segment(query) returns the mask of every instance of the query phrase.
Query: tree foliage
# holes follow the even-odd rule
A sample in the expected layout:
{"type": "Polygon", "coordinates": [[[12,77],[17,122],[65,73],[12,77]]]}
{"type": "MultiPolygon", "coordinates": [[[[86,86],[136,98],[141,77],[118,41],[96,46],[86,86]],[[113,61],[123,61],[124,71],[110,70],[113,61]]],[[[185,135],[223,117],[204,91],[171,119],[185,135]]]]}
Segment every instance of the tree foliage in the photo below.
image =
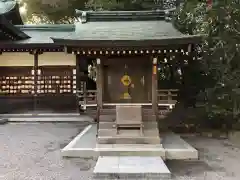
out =
{"type": "Polygon", "coordinates": [[[86,4],[87,0],[58,0],[49,0],[51,1],[45,0],[22,0],[21,3],[22,5],[25,4],[27,9],[26,14],[22,15],[27,18],[29,24],[30,23],[73,23],[75,20],[75,9],[84,9],[86,4]]]}
{"type": "Polygon", "coordinates": [[[212,119],[212,121],[218,125],[230,125],[239,118],[240,98],[240,53],[239,54],[240,46],[240,8],[239,1],[229,0],[219,0],[209,9],[204,3],[200,3],[196,1],[187,1],[179,10],[174,20],[175,25],[183,32],[191,34],[198,34],[200,33],[205,35],[204,41],[201,45],[200,51],[203,53],[200,60],[205,73],[207,76],[207,81],[203,81],[201,82],[205,89],[199,94],[198,98],[204,103],[205,111],[207,114],[208,119],[212,119]]]}
{"type": "Polygon", "coordinates": [[[75,19],[75,9],[86,10],[140,10],[156,8],[161,5],[161,1],[153,0],[63,0],[50,0],[52,1],[44,0],[22,0],[21,3],[22,5],[25,4],[27,9],[25,16],[29,23],[33,22],[34,23],[72,23],[75,19]]]}

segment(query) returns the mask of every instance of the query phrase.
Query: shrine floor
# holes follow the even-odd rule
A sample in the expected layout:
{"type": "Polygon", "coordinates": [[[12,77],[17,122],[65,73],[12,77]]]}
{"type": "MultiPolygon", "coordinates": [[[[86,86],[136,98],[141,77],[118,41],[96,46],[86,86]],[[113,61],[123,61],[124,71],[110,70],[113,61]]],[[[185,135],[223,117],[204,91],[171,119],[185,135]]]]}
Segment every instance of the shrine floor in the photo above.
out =
{"type": "MultiPolygon", "coordinates": [[[[86,122],[70,123],[9,123],[4,125],[0,125],[0,155],[0,180],[50,180],[54,179],[61,180],[93,180],[93,171],[96,164],[96,158],[62,158],[61,149],[65,147],[68,143],[88,125],[86,122]]],[[[185,136],[184,139],[186,141],[198,150],[199,154],[199,160],[193,161],[171,160],[166,161],[166,164],[172,174],[171,180],[239,180],[240,178],[239,164],[240,160],[240,133],[238,133],[237,137],[234,137],[234,141],[227,139],[218,139],[203,137],[185,136]]]]}

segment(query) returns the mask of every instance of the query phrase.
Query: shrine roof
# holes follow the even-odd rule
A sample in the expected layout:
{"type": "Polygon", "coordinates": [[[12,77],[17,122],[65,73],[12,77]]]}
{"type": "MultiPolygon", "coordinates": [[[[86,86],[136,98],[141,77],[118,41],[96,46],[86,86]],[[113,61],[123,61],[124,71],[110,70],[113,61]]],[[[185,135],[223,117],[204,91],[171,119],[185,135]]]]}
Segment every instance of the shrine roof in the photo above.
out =
{"type": "Polygon", "coordinates": [[[183,34],[176,29],[172,24],[171,19],[171,15],[174,9],[169,10],[141,11],[103,11],[99,12],[91,11],[76,11],[77,14],[80,14],[79,21],[74,24],[58,24],[54,25],[50,24],[36,25],[11,25],[30,38],[21,38],[23,39],[12,42],[1,42],[2,46],[13,43],[18,45],[25,44],[29,45],[33,44],[66,45],[91,46],[107,46],[111,45],[122,46],[139,46],[143,45],[147,46],[156,45],[182,44],[193,43],[197,43],[201,40],[201,36],[195,36],[183,34]]]}
{"type": "Polygon", "coordinates": [[[105,43],[109,40],[109,43],[121,41],[125,41],[129,43],[131,41],[146,41],[155,41],[159,43],[165,44],[178,43],[196,43],[200,40],[199,36],[192,36],[183,34],[176,29],[173,25],[171,21],[171,15],[174,9],[169,10],[142,11],[103,11],[99,12],[89,11],[76,11],[81,14],[79,18],[80,22],[76,23],[76,31],[68,34],[61,38],[52,37],[55,43],[75,45],[79,44],[84,45],[93,45],[99,41],[98,43],[105,43]]]}
{"type": "Polygon", "coordinates": [[[21,32],[27,35],[30,38],[25,38],[17,41],[11,42],[13,41],[1,41],[1,44],[4,44],[4,46],[9,46],[14,43],[16,45],[27,44],[31,45],[32,44],[53,44],[53,40],[49,37],[55,36],[53,37],[62,37],[69,33],[73,31],[75,31],[75,25],[73,24],[57,24],[59,25],[48,24],[36,25],[33,24],[29,25],[16,25],[11,27],[18,29],[21,32]]]}
{"type": "Polygon", "coordinates": [[[15,27],[17,27],[26,34],[32,38],[25,40],[17,42],[15,43],[53,43],[51,37],[63,37],[72,32],[75,32],[75,25],[73,24],[56,24],[58,25],[50,24],[52,25],[47,24],[44,24],[40,25],[19,25],[15,27]]]}
{"type": "Polygon", "coordinates": [[[156,39],[160,39],[168,37],[175,37],[184,36],[180,32],[173,28],[172,23],[163,21],[113,21],[111,22],[90,22],[82,24],[83,23],[77,23],[75,32],[71,33],[64,38],[76,39],[81,40],[133,40],[156,39]]]}
{"type": "Polygon", "coordinates": [[[29,38],[30,37],[13,25],[18,24],[23,24],[19,11],[19,7],[17,2],[15,1],[17,0],[0,0],[0,41],[15,41],[29,38]]]}
{"type": "Polygon", "coordinates": [[[29,36],[20,30],[12,24],[5,18],[5,16],[0,15],[0,40],[4,41],[8,41],[13,42],[14,40],[14,42],[18,40],[21,40],[30,38],[29,36]]]}

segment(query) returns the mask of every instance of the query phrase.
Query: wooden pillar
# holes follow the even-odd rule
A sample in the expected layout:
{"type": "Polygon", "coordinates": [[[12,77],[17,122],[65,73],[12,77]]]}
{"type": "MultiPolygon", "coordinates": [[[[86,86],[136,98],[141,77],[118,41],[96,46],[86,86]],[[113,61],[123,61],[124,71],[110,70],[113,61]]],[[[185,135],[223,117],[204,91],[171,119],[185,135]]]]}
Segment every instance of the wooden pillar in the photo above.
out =
{"type": "Polygon", "coordinates": [[[80,113],[79,110],[79,99],[78,95],[81,95],[79,94],[80,86],[80,74],[79,59],[79,55],[76,54],[75,56],[76,58],[76,108],[78,113],[80,113]]]}
{"type": "Polygon", "coordinates": [[[158,114],[158,104],[157,95],[158,83],[157,68],[157,58],[155,57],[153,58],[152,59],[152,107],[154,112],[157,118],[158,114]]]}
{"type": "Polygon", "coordinates": [[[102,108],[103,103],[102,100],[103,96],[102,98],[103,94],[103,77],[102,68],[102,64],[100,58],[95,59],[97,60],[97,80],[96,78],[97,86],[97,104],[99,108],[102,108]]]}
{"type": "Polygon", "coordinates": [[[34,74],[34,100],[33,98],[34,104],[34,111],[37,110],[37,106],[38,102],[37,103],[38,88],[38,65],[39,67],[38,62],[38,57],[39,55],[37,50],[35,50],[33,51],[34,61],[34,70],[33,68],[34,74]]]}
{"type": "MultiPolygon", "coordinates": [[[[97,78],[96,76],[97,92],[97,118],[96,116],[97,124],[97,130],[99,127],[99,123],[100,111],[102,107],[103,103],[102,101],[103,93],[103,79],[102,66],[103,68],[100,58],[98,58],[96,59],[97,63],[96,72],[97,78]]],[[[98,137],[98,132],[97,135],[98,137]]]]}

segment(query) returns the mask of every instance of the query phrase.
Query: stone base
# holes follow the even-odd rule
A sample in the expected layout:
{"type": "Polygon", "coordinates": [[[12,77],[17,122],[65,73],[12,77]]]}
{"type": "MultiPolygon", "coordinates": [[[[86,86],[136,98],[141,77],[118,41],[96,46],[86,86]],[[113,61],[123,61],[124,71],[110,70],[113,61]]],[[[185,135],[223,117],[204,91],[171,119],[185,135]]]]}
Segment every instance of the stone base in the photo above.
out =
{"type": "Polygon", "coordinates": [[[99,178],[110,179],[114,178],[125,179],[169,179],[171,178],[171,174],[161,157],[136,157],[127,156],[129,157],[107,156],[100,156],[94,169],[94,172],[95,178],[99,178]]]}
{"type": "Polygon", "coordinates": [[[117,131],[115,127],[114,129],[114,122],[100,122],[98,132],[98,137],[97,142],[100,144],[159,144],[161,140],[159,136],[159,134],[157,122],[151,121],[144,121],[143,124],[144,126],[142,130],[143,134],[139,129],[133,129],[135,128],[129,129],[121,129],[117,131]]]}
{"type": "Polygon", "coordinates": [[[96,148],[95,150],[100,153],[98,154],[101,156],[141,156],[150,157],[155,156],[162,157],[164,160],[165,158],[165,151],[161,144],[155,144],[157,145],[149,144],[97,144],[96,148]]]}
{"type": "Polygon", "coordinates": [[[168,133],[163,133],[161,134],[162,138],[162,144],[165,151],[165,155],[166,159],[173,160],[183,160],[198,159],[198,151],[185,141],[178,135],[174,133],[170,132],[168,133]]]}
{"type": "Polygon", "coordinates": [[[180,136],[173,133],[167,133],[161,134],[162,140],[162,144],[158,143],[159,144],[137,144],[139,145],[133,144],[120,144],[116,145],[112,144],[104,144],[98,145],[96,136],[97,132],[97,128],[96,123],[87,127],[62,150],[62,156],[69,157],[75,157],[90,158],[95,157],[97,158],[100,154],[106,156],[127,156],[125,155],[132,156],[159,156],[165,159],[179,159],[183,160],[194,159],[194,160],[198,159],[198,151],[180,137],[180,136]]]}

